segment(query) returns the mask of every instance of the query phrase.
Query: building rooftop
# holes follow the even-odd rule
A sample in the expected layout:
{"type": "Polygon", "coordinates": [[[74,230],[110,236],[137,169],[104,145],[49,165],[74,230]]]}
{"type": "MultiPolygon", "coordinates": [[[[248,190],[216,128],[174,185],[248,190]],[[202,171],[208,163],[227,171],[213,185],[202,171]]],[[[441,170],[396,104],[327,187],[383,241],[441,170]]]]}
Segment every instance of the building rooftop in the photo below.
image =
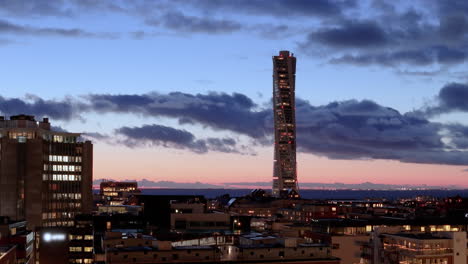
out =
{"type": "Polygon", "coordinates": [[[173,248],[173,249],[180,250],[211,250],[214,248],[211,246],[176,246],[174,247],[173,248]]]}
{"type": "Polygon", "coordinates": [[[130,252],[147,251],[157,251],[158,249],[153,247],[145,246],[132,246],[128,247],[116,247],[107,249],[108,252],[130,252]]]}
{"type": "Polygon", "coordinates": [[[431,233],[399,233],[395,234],[391,234],[388,236],[395,236],[407,238],[411,239],[424,240],[442,240],[447,239],[447,240],[451,239],[447,237],[436,236],[431,233]]]}

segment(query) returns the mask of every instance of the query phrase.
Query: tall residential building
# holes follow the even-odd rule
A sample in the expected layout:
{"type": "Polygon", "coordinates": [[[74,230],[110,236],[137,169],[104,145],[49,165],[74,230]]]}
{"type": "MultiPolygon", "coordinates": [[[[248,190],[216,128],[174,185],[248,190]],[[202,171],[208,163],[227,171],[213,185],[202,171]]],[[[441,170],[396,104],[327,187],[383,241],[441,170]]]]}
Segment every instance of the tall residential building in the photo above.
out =
{"type": "Polygon", "coordinates": [[[93,147],[90,141],[83,142],[80,138],[78,133],[70,133],[52,130],[48,119],[44,118],[41,122],[37,122],[33,116],[25,115],[11,116],[9,120],[0,116],[0,216],[7,216],[13,220],[26,220],[29,228],[34,230],[36,227],[73,226],[74,215],[92,212],[92,164],[93,147]]]}
{"type": "Polygon", "coordinates": [[[280,51],[279,56],[273,56],[273,104],[275,128],[274,172],[273,173],[273,195],[282,197],[284,193],[291,191],[298,193],[298,189],[296,163],[296,132],[295,109],[295,84],[296,58],[288,51],[280,51]]]}

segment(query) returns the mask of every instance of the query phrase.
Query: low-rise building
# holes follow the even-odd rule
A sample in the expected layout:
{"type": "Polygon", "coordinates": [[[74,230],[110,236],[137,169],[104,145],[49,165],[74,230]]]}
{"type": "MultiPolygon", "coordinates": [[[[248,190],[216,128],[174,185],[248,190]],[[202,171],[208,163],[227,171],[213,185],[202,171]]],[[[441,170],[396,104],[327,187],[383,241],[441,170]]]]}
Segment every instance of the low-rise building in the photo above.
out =
{"type": "Polygon", "coordinates": [[[104,181],[100,183],[100,193],[102,201],[103,201],[104,205],[122,205],[127,203],[129,198],[134,195],[142,193],[139,188],[138,190],[138,186],[137,182],[124,182],[108,181],[104,181]]]}
{"type": "Polygon", "coordinates": [[[32,264],[34,261],[34,232],[27,229],[27,225],[26,221],[12,221],[7,217],[2,217],[0,220],[0,246],[7,247],[14,245],[16,263],[21,264],[32,264]]]}
{"type": "Polygon", "coordinates": [[[393,263],[409,263],[407,264],[426,263],[453,264],[467,264],[467,236],[466,232],[436,232],[434,233],[409,233],[387,234],[382,234],[382,247],[377,255],[376,263],[390,264],[393,263]]]}
{"type": "Polygon", "coordinates": [[[3,245],[5,246],[0,246],[0,264],[15,264],[19,262],[17,262],[16,251],[16,246],[14,245],[3,245]]]}
{"type": "Polygon", "coordinates": [[[179,231],[211,232],[226,231],[231,229],[230,215],[223,212],[210,212],[206,210],[206,205],[198,202],[179,202],[175,201],[171,203],[171,229],[179,231]]]}

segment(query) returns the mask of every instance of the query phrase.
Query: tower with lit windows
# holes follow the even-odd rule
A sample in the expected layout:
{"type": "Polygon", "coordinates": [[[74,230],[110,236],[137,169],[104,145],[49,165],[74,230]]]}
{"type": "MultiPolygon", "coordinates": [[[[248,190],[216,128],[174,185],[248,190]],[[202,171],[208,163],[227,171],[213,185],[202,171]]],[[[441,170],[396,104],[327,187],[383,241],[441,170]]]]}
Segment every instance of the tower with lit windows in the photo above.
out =
{"type": "Polygon", "coordinates": [[[275,138],[274,149],[273,195],[278,196],[282,196],[293,193],[293,196],[298,196],[297,170],[296,165],[296,132],[295,109],[295,84],[296,58],[288,51],[280,51],[279,56],[273,56],[273,102],[275,138]]]}
{"type": "Polygon", "coordinates": [[[25,115],[11,116],[9,120],[0,115],[0,215],[9,217],[13,220],[26,220],[29,228],[33,230],[38,227],[60,227],[73,226],[75,214],[90,213],[92,209],[92,166],[93,146],[90,141],[81,141],[80,134],[57,131],[53,130],[47,118],[37,122],[33,116],[25,115]]]}

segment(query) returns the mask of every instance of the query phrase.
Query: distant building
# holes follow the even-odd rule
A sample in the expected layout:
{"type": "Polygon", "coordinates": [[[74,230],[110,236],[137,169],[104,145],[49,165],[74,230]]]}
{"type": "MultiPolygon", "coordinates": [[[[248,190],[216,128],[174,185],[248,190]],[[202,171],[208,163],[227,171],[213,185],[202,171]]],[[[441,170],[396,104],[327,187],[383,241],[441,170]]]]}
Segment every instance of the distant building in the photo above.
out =
{"type": "Polygon", "coordinates": [[[9,217],[13,220],[26,220],[29,228],[33,229],[40,226],[48,227],[57,226],[73,226],[73,220],[75,215],[92,210],[92,164],[93,147],[90,141],[81,142],[79,133],[70,133],[52,130],[47,117],[38,123],[33,116],[25,115],[11,116],[9,120],[0,116],[0,215],[9,217]]]}
{"type": "Polygon", "coordinates": [[[127,203],[130,197],[136,194],[140,194],[142,192],[138,188],[138,182],[124,182],[108,181],[104,181],[100,183],[100,194],[103,201],[105,205],[122,205],[127,203]]]}
{"type": "Polygon", "coordinates": [[[101,214],[111,214],[109,215],[118,214],[129,214],[138,215],[142,210],[142,206],[130,205],[100,205],[102,206],[98,206],[98,213],[101,214]]]}
{"type": "Polygon", "coordinates": [[[277,196],[281,196],[292,191],[298,196],[297,170],[296,159],[296,131],[295,108],[295,84],[296,58],[288,51],[280,51],[279,56],[273,56],[273,102],[275,139],[273,183],[273,195],[277,196]]]}

